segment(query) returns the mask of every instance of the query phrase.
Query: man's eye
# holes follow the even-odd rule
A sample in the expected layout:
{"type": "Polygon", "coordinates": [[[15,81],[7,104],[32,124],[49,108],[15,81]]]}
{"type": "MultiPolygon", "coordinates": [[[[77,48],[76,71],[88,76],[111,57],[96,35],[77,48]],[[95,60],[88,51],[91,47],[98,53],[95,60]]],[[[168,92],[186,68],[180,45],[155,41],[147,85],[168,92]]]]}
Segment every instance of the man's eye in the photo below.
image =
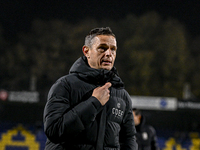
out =
{"type": "Polygon", "coordinates": [[[101,48],[103,47],[99,48],[99,51],[103,52],[106,51],[106,48],[101,48]]]}

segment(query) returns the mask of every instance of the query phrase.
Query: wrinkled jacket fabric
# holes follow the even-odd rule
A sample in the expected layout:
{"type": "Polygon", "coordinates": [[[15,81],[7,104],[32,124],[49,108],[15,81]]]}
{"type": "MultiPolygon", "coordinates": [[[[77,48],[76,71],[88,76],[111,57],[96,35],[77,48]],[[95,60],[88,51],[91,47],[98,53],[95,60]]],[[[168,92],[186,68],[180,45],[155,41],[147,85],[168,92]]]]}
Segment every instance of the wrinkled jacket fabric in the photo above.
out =
{"type": "Polygon", "coordinates": [[[155,129],[151,126],[146,124],[146,121],[144,116],[142,116],[140,124],[136,126],[136,132],[137,130],[136,137],[138,145],[138,150],[158,150],[160,149],[157,142],[157,137],[155,129]]]}
{"type": "Polygon", "coordinates": [[[68,75],[64,76],[57,80],[55,84],[51,88],[48,95],[48,99],[44,111],[44,130],[47,137],[45,150],[118,150],[137,150],[137,145],[135,139],[135,132],[136,134],[131,107],[132,108],[131,100],[129,95],[123,87],[123,83],[117,74],[115,67],[110,71],[102,69],[96,69],[89,67],[86,57],[84,56],[76,61],[71,68],[68,75]],[[92,96],[92,92],[96,87],[104,85],[107,82],[111,82],[112,86],[109,88],[110,92],[110,97],[108,102],[103,107],[101,104],[96,98],[92,96]]]}

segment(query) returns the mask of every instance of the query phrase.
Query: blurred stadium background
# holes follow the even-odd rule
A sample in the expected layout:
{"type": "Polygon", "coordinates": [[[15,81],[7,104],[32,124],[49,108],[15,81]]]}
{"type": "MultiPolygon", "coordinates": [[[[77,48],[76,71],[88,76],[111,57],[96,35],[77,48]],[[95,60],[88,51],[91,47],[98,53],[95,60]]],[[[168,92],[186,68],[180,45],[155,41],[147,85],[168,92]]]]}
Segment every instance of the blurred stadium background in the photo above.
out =
{"type": "MultiPolygon", "coordinates": [[[[200,121],[199,117],[200,109],[200,102],[198,101],[187,100],[179,99],[171,97],[164,97],[132,96],[133,106],[141,109],[146,119],[147,123],[155,127],[157,133],[158,139],[158,143],[161,150],[200,150],[200,121]]],[[[45,103],[38,101],[38,97],[33,98],[35,93],[29,92],[28,93],[22,92],[15,93],[16,99],[11,96],[10,97],[8,91],[8,96],[6,100],[1,97],[0,106],[0,146],[0,150],[43,150],[45,145],[46,137],[43,131],[43,126],[42,119],[43,111],[45,103]]]]}
{"type": "Polygon", "coordinates": [[[34,0],[26,1],[1,1],[0,4],[0,150],[43,150],[45,145],[46,137],[43,131],[43,111],[48,91],[51,85],[61,76],[67,74],[70,67],[75,60],[82,55],[81,49],[85,36],[89,30],[95,27],[110,26],[117,37],[118,45],[118,53],[115,66],[116,66],[127,90],[130,94],[133,102],[133,106],[141,109],[146,118],[148,124],[152,125],[156,130],[158,138],[159,146],[162,150],[200,150],[200,16],[200,3],[197,1],[186,0],[160,1],[137,0],[93,1],[88,0],[83,3],[73,0],[54,2],[46,2],[34,0]]]}

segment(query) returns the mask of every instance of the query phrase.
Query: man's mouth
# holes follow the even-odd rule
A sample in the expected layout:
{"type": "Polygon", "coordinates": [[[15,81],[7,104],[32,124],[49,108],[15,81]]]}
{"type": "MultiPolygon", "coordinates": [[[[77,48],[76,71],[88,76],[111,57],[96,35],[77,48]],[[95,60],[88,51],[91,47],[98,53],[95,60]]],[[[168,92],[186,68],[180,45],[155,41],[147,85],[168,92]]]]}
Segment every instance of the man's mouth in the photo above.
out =
{"type": "Polygon", "coordinates": [[[105,64],[111,64],[113,62],[109,60],[102,60],[102,63],[105,64]]]}

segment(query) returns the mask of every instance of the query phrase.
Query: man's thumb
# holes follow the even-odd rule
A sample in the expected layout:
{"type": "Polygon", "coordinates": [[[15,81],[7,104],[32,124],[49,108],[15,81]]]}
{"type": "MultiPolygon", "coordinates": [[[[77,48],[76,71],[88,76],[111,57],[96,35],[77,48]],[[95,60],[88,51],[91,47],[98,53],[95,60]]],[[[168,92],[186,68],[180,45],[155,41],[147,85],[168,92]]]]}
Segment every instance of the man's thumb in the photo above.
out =
{"type": "Polygon", "coordinates": [[[110,87],[111,87],[112,84],[109,82],[108,82],[103,86],[108,89],[110,87]]]}

